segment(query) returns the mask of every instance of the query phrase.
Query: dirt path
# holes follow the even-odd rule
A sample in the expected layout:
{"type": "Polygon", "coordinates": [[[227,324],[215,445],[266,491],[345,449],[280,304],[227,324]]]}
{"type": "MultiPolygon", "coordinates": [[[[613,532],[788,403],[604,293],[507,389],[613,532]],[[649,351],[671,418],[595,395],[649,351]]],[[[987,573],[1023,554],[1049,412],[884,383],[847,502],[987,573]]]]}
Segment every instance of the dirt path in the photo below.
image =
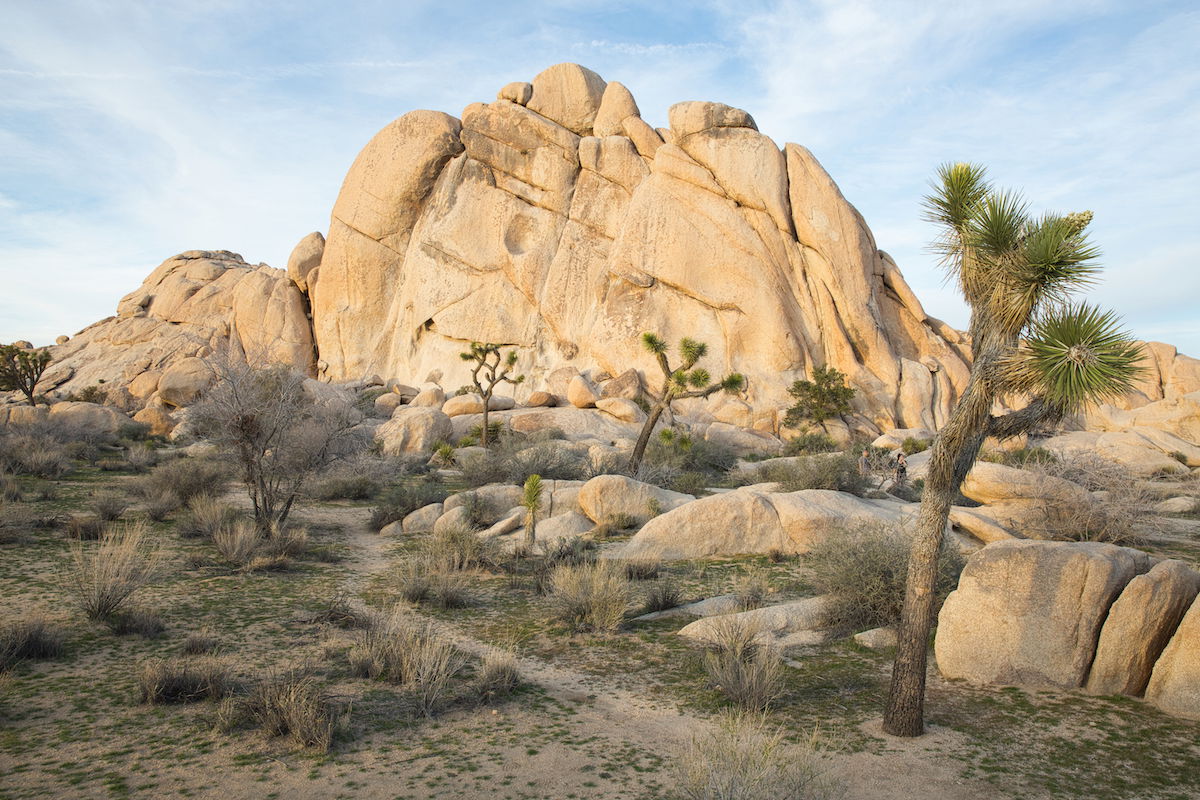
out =
{"type": "MultiPolygon", "coordinates": [[[[608,684],[601,676],[572,671],[529,656],[517,659],[523,678],[573,709],[572,724],[583,739],[615,736],[627,744],[648,750],[669,763],[675,751],[693,736],[710,728],[713,722],[681,711],[669,703],[608,684]]],[[[966,783],[959,778],[960,765],[938,753],[957,744],[957,734],[937,730],[918,740],[906,741],[883,736],[876,724],[864,726],[865,731],[887,742],[885,755],[865,753],[834,755],[832,768],[847,781],[847,797],[863,800],[900,800],[919,796],[948,800],[975,800],[980,796],[996,796],[994,787],[966,783]]],[[[340,522],[351,551],[345,563],[353,573],[342,587],[349,595],[357,592],[374,576],[387,568],[393,558],[386,552],[386,540],[369,531],[358,516],[333,512],[328,522],[340,522]]],[[[491,647],[451,624],[439,621],[460,649],[479,657],[491,647]]],[[[563,777],[559,768],[544,776],[555,784],[563,777]]],[[[466,792],[461,797],[477,796],[466,792]]],[[[487,791],[479,797],[494,795],[487,791]]]]}

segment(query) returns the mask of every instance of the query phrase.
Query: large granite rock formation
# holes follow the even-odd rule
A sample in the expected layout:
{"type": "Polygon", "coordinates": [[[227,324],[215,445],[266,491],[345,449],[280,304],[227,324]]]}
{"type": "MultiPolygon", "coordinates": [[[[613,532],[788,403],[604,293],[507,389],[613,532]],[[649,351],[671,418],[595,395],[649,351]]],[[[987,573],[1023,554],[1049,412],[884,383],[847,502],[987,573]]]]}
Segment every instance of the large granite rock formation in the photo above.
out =
{"type": "Polygon", "coordinates": [[[868,227],[809,151],[791,143],[782,149],[757,130],[749,113],[715,103],[680,103],[670,109],[670,128],[656,131],[644,122],[629,91],[576,64],[559,64],[527,83],[506,85],[495,102],[468,105],[460,120],[437,111],[412,111],[382,129],[357,157],[336,201],[320,267],[307,273],[321,377],[337,381],[376,374],[416,379],[442,369],[447,387],[467,382],[458,354],[469,339],[519,345],[526,392],[547,388],[550,371],[566,365],[618,374],[633,365],[653,377],[657,368],[637,342],[642,331],[658,331],[671,341],[690,335],[711,345],[707,366],[715,373],[736,370],[749,376],[748,398],[760,427],[774,426],[789,383],[822,363],[835,365],[859,389],[856,406],[866,427],[938,426],[967,377],[967,350],[960,334],[925,313],[891,259],[877,248],[868,227]]]}
{"type": "Polygon", "coordinates": [[[95,385],[112,390],[126,388],[138,406],[161,401],[169,406],[185,404],[203,388],[206,377],[197,358],[225,348],[259,363],[284,362],[308,371],[312,367],[314,351],[305,298],[283,270],[247,264],[239,255],[225,251],[188,251],[166,260],[147,277],[140,287],[120,300],[116,316],[99,321],[53,349],[53,362],[39,387],[43,391],[71,392],[95,385]]]}

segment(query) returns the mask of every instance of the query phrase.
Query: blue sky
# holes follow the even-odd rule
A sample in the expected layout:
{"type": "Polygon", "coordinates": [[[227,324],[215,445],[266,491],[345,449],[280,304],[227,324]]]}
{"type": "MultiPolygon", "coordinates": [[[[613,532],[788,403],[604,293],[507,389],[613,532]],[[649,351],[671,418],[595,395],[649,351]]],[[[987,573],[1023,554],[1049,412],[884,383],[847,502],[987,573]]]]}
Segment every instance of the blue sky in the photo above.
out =
{"type": "Polygon", "coordinates": [[[311,230],[324,230],[342,178],[358,150],[388,121],[416,107],[453,113],[559,61],[576,61],[630,87],[650,124],[665,125],[668,106],[681,100],[716,100],[747,109],[776,142],[797,141],[813,151],[868,220],[881,247],[892,254],[930,313],[963,327],[967,314],[924,246],[933,232],[920,218],[919,201],[936,166],[947,159],[986,163],[998,183],[1023,189],[1035,208],[1062,211],[1092,209],[1107,272],[1090,297],[1121,312],[1134,332],[1200,356],[1200,48],[1200,8],[1193,2],[768,2],[753,0],[702,2],[370,2],[316,3],[216,0],[165,2],[3,0],[0,63],[0,342],[23,338],[43,344],[103,317],[164,258],[187,249],[228,249],[281,268],[295,242],[311,230]]]}

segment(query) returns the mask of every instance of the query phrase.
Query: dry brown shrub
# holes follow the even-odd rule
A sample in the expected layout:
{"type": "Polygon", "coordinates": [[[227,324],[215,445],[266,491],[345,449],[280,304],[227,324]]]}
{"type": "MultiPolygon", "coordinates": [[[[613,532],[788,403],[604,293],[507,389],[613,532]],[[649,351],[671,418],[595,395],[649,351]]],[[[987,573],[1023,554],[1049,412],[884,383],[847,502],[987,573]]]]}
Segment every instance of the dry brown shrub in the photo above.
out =
{"type": "Polygon", "coordinates": [[[138,674],[140,702],[150,704],[190,703],[223,698],[231,692],[231,683],[229,666],[221,660],[210,657],[183,657],[166,659],[151,659],[144,663],[138,674]]]}
{"type": "Polygon", "coordinates": [[[137,522],[109,530],[96,546],[74,541],[70,548],[70,564],[66,575],[68,587],[82,610],[92,619],[104,619],[112,616],[138,591],[150,583],[156,577],[162,562],[162,552],[151,543],[149,528],[143,523],[137,522]]]}
{"type": "Polygon", "coordinates": [[[710,647],[704,655],[704,667],[711,684],[742,709],[750,711],[764,711],[782,692],[783,667],[779,652],[775,647],[759,642],[759,627],[735,615],[713,618],[712,634],[709,638],[710,647]]]}
{"type": "Polygon", "coordinates": [[[575,631],[589,631],[604,633],[615,631],[623,621],[632,597],[631,585],[622,567],[609,561],[599,561],[592,563],[559,566],[552,572],[549,596],[555,615],[575,631]]]}

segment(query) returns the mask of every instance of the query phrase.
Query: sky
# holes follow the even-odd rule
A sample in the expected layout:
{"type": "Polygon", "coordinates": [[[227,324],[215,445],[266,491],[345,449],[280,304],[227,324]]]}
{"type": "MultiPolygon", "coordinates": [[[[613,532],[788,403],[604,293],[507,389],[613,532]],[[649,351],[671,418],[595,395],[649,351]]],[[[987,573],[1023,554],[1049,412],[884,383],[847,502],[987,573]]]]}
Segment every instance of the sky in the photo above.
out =
{"type": "Polygon", "coordinates": [[[686,3],[556,0],[505,2],[186,0],[163,2],[0,0],[0,340],[46,344],[104,317],[164,259],[188,249],[225,249],[282,268],[295,242],[311,231],[326,231],[333,202],[352,159],[378,129],[409,110],[424,107],[454,113],[560,61],[578,62],[631,89],[647,122],[664,127],[671,103],[710,99],[748,110],[776,143],[797,142],[811,149],[870,224],[879,246],[893,256],[929,313],[964,328],[968,313],[927,247],[935,232],[921,217],[920,202],[939,163],[964,160],[986,165],[996,184],[1022,190],[1035,210],[1095,212],[1091,235],[1103,252],[1104,278],[1087,297],[1119,312],[1132,332],[1200,357],[1200,78],[1200,7],[1194,2],[1075,0],[973,2],[698,0],[686,3]]]}

